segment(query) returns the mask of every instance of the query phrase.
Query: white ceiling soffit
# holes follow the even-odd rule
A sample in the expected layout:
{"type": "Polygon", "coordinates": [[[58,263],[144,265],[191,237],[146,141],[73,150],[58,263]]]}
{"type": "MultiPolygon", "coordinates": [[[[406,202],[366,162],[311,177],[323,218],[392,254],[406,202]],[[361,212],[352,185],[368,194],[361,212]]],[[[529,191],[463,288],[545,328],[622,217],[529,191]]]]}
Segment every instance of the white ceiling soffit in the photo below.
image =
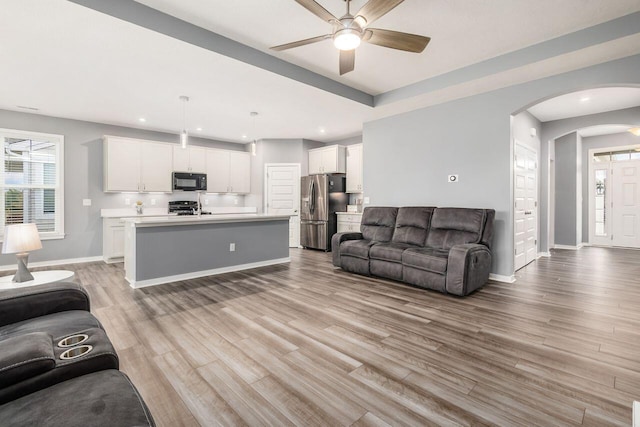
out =
{"type": "Polygon", "coordinates": [[[564,119],[640,106],[640,88],[618,87],[605,87],[575,92],[552,98],[542,102],[528,109],[529,112],[542,122],[564,119]]]}
{"type": "MultiPolygon", "coordinates": [[[[602,23],[640,10],[640,2],[636,0],[502,0],[480,1],[458,0],[406,0],[371,26],[381,28],[429,36],[432,40],[422,54],[403,52],[364,43],[357,49],[355,71],[342,76],[338,76],[338,52],[329,40],[280,52],[271,51],[268,47],[330,33],[330,25],[312,14],[293,0],[252,0],[230,1],[176,0],[136,0],[141,3],[293,63],[371,94],[377,95],[532,45],[602,23]]],[[[345,2],[341,0],[316,0],[336,17],[341,17],[345,12],[345,2]]],[[[351,12],[359,10],[366,0],[352,0],[351,12]]]]}
{"type": "Polygon", "coordinates": [[[621,133],[626,132],[632,127],[628,125],[617,125],[613,124],[611,125],[603,125],[593,126],[581,129],[577,132],[583,137],[588,137],[605,135],[621,133]]]}

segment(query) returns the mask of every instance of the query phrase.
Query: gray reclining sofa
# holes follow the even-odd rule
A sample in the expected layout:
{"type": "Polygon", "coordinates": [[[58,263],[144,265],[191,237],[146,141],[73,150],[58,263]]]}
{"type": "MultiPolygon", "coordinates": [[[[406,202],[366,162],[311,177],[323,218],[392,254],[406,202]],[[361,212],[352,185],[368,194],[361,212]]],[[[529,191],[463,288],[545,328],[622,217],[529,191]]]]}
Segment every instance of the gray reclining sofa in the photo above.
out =
{"type": "Polygon", "coordinates": [[[366,207],[363,213],[360,233],[336,233],[332,239],[333,265],[354,273],[377,276],[404,282],[424,288],[461,296],[467,295],[484,285],[488,280],[492,259],[491,246],[495,213],[493,209],[445,208],[425,207],[366,207]]]}

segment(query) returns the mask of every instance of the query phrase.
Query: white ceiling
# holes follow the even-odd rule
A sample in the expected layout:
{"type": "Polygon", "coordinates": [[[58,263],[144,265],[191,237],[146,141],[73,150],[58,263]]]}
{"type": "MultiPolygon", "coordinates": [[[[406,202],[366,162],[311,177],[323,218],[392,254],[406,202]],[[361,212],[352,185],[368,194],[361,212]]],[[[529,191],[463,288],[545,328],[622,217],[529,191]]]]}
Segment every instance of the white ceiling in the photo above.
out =
{"type": "Polygon", "coordinates": [[[616,87],[605,87],[575,92],[552,98],[542,102],[528,109],[528,111],[542,122],[557,120],[599,113],[640,106],[640,88],[616,87]]]}
{"type": "MultiPolygon", "coordinates": [[[[215,139],[243,142],[241,135],[262,138],[306,138],[324,142],[360,134],[363,122],[375,118],[375,109],[302,83],[134,25],[64,0],[2,0],[0,19],[0,55],[2,59],[0,109],[22,111],[17,105],[39,108],[39,114],[178,133],[182,126],[182,106],[177,97],[184,94],[192,98],[187,107],[188,127],[191,133],[215,139]],[[249,115],[252,110],[259,112],[254,133],[249,115]],[[138,117],[146,117],[146,123],[139,122],[138,117]]],[[[338,54],[329,41],[278,53],[269,51],[267,47],[328,32],[328,25],[291,0],[142,0],[146,4],[354,87],[377,94],[640,10],[639,0],[538,0],[503,0],[481,1],[457,0],[407,0],[377,22],[373,26],[431,36],[432,41],[423,54],[411,54],[369,45],[359,47],[355,72],[340,77],[337,72],[338,54]]],[[[343,0],[319,0],[325,7],[337,15],[342,15],[343,0]]],[[[354,9],[358,9],[365,0],[354,0],[354,9]]],[[[385,114],[394,114],[393,109],[385,105],[385,114]]]]}
{"type": "MultiPolygon", "coordinates": [[[[355,71],[340,77],[338,73],[338,52],[329,40],[280,52],[270,51],[268,47],[330,33],[330,25],[309,12],[293,0],[252,0],[230,1],[190,0],[137,0],[139,2],[316,72],[375,95],[484,60],[640,10],[640,0],[501,0],[481,1],[459,0],[406,0],[373,24],[373,28],[381,28],[429,36],[432,40],[422,54],[408,53],[363,43],[357,50],[355,71]]],[[[344,0],[316,0],[338,18],[346,12],[344,0]]],[[[358,10],[367,0],[352,0],[352,12],[358,10]]]]}
{"type": "Polygon", "coordinates": [[[626,132],[632,127],[628,125],[619,125],[613,124],[611,125],[603,125],[593,126],[581,129],[577,132],[583,137],[588,137],[604,135],[614,134],[626,132]]]}

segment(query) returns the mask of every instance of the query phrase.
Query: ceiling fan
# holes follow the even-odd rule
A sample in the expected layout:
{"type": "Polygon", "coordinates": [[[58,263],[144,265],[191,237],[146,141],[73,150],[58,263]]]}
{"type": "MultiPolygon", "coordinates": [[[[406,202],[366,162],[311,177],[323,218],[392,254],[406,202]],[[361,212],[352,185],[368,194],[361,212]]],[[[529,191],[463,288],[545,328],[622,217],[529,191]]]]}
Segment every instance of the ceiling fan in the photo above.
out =
{"type": "Polygon", "coordinates": [[[340,51],[339,69],[341,75],[354,70],[355,62],[355,50],[363,41],[369,43],[389,48],[418,53],[422,52],[430,41],[429,37],[383,29],[368,28],[368,26],[404,1],[405,0],[369,0],[354,16],[350,12],[350,0],[345,0],[347,12],[341,18],[337,18],[314,0],[294,0],[313,14],[333,25],[332,33],[272,47],[271,50],[280,51],[322,41],[328,39],[333,39],[334,44],[340,51]]]}

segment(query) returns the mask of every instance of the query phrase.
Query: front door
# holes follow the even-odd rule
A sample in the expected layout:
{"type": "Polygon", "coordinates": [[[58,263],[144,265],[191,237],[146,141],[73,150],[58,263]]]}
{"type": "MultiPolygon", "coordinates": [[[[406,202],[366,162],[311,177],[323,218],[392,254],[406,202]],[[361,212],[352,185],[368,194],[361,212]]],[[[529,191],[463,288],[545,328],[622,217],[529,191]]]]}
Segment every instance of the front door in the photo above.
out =
{"type": "Polygon", "coordinates": [[[289,231],[289,247],[298,247],[300,244],[300,164],[267,164],[265,167],[266,176],[265,195],[265,212],[269,214],[274,214],[291,215],[289,231]]]}
{"type": "Polygon", "coordinates": [[[640,248],[640,160],[631,160],[622,162],[612,162],[612,216],[611,231],[612,237],[611,242],[612,246],[617,246],[633,248],[640,248]]]}
{"type": "Polygon", "coordinates": [[[536,259],[537,255],[537,153],[531,148],[516,142],[515,146],[514,177],[514,226],[515,236],[514,240],[515,250],[515,270],[519,269],[536,259]]]}

